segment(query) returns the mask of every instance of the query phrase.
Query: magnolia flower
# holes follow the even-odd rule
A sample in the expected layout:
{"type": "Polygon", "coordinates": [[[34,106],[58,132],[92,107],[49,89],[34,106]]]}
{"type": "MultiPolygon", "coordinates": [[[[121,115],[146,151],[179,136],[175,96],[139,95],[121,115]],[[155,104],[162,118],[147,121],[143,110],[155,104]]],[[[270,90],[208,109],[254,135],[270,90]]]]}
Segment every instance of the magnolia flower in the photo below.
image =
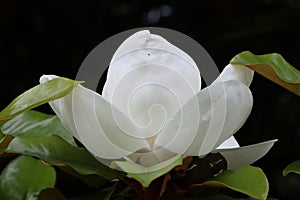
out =
{"type": "MultiPolygon", "coordinates": [[[[66,128],[100,161],[110,161],[122,159],[126,159],[146,167],[159,163],[179,154],[185,156],[202,156],[212,152],[220,152],[227,161],[229,169],[234,169],[251,163],[257,160],[267,153],[276,140],[269,141],[240,148],[233,135],[242,126],[248,117],[252,108],[253,101],[249,86],[253,77],[253,71],[243,66],[237,66],[227,65],[217,79],[209,86],[201,90],[201,79],[199,70],[192,58],[160,36],[152,34],[148,31],[139,31],[124,41],[114,54],[109,67],[106,82],[101,95],[80,85],[75,86],[71,93],[63,98],[50,102],[52,108],[66,128]]],[[[43,75],[40,80],[41,83],[57,77],[53,75],[43,75]]]]}

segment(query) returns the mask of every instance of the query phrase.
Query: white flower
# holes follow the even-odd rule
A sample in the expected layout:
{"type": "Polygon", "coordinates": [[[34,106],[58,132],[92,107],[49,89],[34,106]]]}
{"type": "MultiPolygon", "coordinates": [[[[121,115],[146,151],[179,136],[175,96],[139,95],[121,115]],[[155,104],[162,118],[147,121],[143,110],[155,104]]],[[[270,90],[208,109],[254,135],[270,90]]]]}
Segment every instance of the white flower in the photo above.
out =
{"type": "MultiPolygon", "coordinates": [[[[148,31],[140,31],[125,40],[115,53],[111,61],[102,96],[80,85],[76,86],[71,93],[63,98],[50,102],[52,108],[61,120],[63,124],[97,159],[110,161],[124,158],[129,159],[144,166],[151,166],[179,154],[194,156],[202,156],[212,152],[220,152],[227,161],[229,169],[234,169],[253,162],[257,160],[268,152],[276,140],[243,147],[240,147],[232,135],[242,126],[250,114],[253,102],[251,92],[248,88],[253,78],[253,71],[243,66],[237,66],[227,65],[218,78],[209,86],[202,90],[200,73],[194,61],[185,53],[161,37],[152,34],[148,31]]],[[[41,83],[57,77],[53,75],[45,75],[40,78],[41,83]]]]}

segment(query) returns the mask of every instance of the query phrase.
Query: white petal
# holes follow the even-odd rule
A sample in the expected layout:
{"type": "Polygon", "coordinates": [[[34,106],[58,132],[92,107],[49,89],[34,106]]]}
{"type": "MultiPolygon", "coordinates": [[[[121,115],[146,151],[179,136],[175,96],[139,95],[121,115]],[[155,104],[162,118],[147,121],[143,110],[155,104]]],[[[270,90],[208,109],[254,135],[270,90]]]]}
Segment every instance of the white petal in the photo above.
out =
{"type": "MultiPolygon", "coordinates": [[[[253,99],[252,94],[249,88],[248,88],[253,78],[254,71],[251,70],[246,67],[242,66],[233,66],[229,64],[224,69],[220,75],[212,84],[233,80],[244,84],[244,87],[241,86],[240,92],[234,97],[228,97],[232,98],[226,102],[227,107],[226,114],[226,120],[221,134],[214,148],[216,148],[232,135],[238,131],[242,126],[245,122],[250,114],[253,104],[253,99]]],[[[227,95],[231,95],[229,92],[227,95]]]]}
{"type": "Polygon", "coordinates": [[[235,136],[232,136],[230,137],[226,140],[219,146],[218,147],[217,149],[222,149],[235,148],[240,147],[237,141],[234,137],[235,136]]]}
{"type": "Polygon", "coordinates": [[[154,34],[150,34],[149,30],[139,31],[128,38],[122,43],[113,56],[109,68],[107,76],[107,81],[103,89],[103,96],[109,99],[111,99],[113,95],[113,91],[120,79],[130,71],[142,65],[152,64],[165,65],[173,68],[177,71],[189,82],[191,86],[195,91],[199,91],[201,87],[201,79],[199,70],[196,64],[191,57],[180,49],[173,45],[163,38],[159,36],[154,34]],[[150,52],[153,51],[153,54],[150,52]]]}
{"type": "Polygon", "coordinates": [[[218,152],[222,154],[225,158],[227,162],[227,168],[230,169],[237,169],[245,165],[248,165],[256,161],[262,157],[270,150],[273,145],[277,140],[272,140],[268,141],[252,145],[231,149],[219,149],[215,151],[218,152]]]}
{"type": "MultiPolygon", "coordinates": [[[[65,102],[66,98],[60,98],[60,99],[50,102],[49,103],[53,110],[60,119],[65,128],[71,133],[72,133],[75,138],[79,140],[80,140],[77,132],[75,127],[72,110],[72,104],[68,102],[70,101],[66,101],[65,102]]],[[[58,78],[58,76],[54,75],[44,75],[40,77],[40,83],[43,83],[48,81],[52,79],[58,78]]]]}
{"type": "MultiPolygon", "coordinates": [[[[110,159],[118,159],[126,156],[136,151],[144,148],[149,149],[147,143],[141,136],[140,131],[126,116],[113,106],[100,95],[78,84],[69,95],[49,103],[61,120],[65,127],[73,133],[75,137],[77,137],[90,152],[99,158],[110,159]]],[[[53,77],[48,77],[46,78],[50,79],[53,77]]],[[[42,80],[46,80],[44,77],[42,80]]]]}
{"type": "Polygon", "coordinates": [[[116,52],[113,57],[109,67],[107,78],[103,91],[103,96],[130,118],[142,131],[143,135],[147,138],[154,137],[162,128],[166,120],[176,112],[180,107],[200,90],[201,85],[201,80],[199,71],[195,63],[188,55],[159,36],[151,34],[149,31],[140,31],[125,40],[116,52]]]}
{"type": "Polygon", "coordinates": [[[167,122],[165,127],[156,139],[155,144],[168,149],[173,152],[186,155],[197,156],[205,155],[218,146],[235,132],[244,122],[250,113],[252,106],[252,96],[248,87],[239,81],[230,80],[232,81],[220,82],[216,82],[200,92],[188,102],[167,122]]]}
{"type": "Polygon", "coordinates": [[[223,70],[219,77],[215,80],[218,81],[223,81],[234,80],[239,81],[243,83],[248,86],[250,86],[251,83],[254,75],[254,71],[244,66],[234,66],[230,64],[228,64],[223,70]]]}

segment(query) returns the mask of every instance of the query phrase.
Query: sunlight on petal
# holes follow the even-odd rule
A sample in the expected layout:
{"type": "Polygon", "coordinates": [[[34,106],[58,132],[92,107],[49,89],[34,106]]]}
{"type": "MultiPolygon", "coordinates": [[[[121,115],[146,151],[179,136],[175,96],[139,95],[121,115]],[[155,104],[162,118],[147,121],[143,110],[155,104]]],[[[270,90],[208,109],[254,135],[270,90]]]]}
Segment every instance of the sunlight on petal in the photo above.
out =
{"type": "MultiPolygon", "coordinates": [[[[234,80],[241,83],[240,87],[239,92],[233,99],[233,97],[226,102],[226,117],[222,133],[219,138],[214,148],[216,148],[232,135],[238,131],[243,125],[247,119],[251,112],[253,104],[253,99],[252,94],[249,88],[248,88],[252,81],[254,75],[254,71],[242,66],[233,66],[229,64],[225,67],[220,75],[212,84],[220,83],[226,81],[234,80]]],[[[233,95],[228,93],[225,95],[233,95]]]]}
{"type": "Polygon", "coordinates": [[[105,98],[112,99],[113,91],[118,84],[120,79],[130,71],[135,68],[141,65],[156,64],[170,66],[185,78],[189,83],[195,92],[199,91],[201,87],[201,79],[199,70],[197,66],[191,57],[180,49],[170,43],[165,39],[159,36],[154,34],[150,34],[149,30],[143,30],[145,31],[140,31],[134,34],[125,40],[120,46],[115,53],[111,61],[108,72],[107,76],[107,80],[103,89],[103,95],[105,98]]]}
{"type": "Polygon", "coordinates": [[[232,136],[230,137],[226,140],[219,146],[218,147],[217,149],[224,149],[233,148],[240,147],[237,141],[234,137],[235,136],[232,136]]]}
{"type": "Polygon", "coordinates": [[[246,67],[242,66],[234,66],[230,64],[228,64],[223,70],[219,77],[216,79],[216,83],[218,81],[223,81],[234,80],[239,81],[243,83],[249,87],[253,79],[254,73],[254,71],[246,67]]]}
{"type": "Polygon", "coordinates": [[[168,121],[156,140],[154,145],[163,146],[173,152],[187,155],[200,156],[208,153],[211,151],[218,141],[219,137],[226,137],[223,141],[232,135],[234,130],[236,130],[240,124],[235,120],[232,124],[229,118],[228,112],[239,116],[240,110],[232,107],[235,104],[241,104],[244,100],[249,98],[252,100],[251,92],[249,94],[249,89],[243,84],[237,81],[229,81],[222,83],[215,83],[200,92],[188,102],[168,121]]]}
{"type": "MultiPolygon", "coordinates": [[[[64,97],[66,98],[61,98],[51,102],[49,102],[50,105],[53,110],[59,118],[64,126],[75,138],[79,140],[79,137],[75,127],[72,110],[72,104],[69,103],[69,99],[67,102],[66,99],[68,99],[68,96],[64,97]]],[[[43,83],[55,78],[59,77],[55,75],[44,75],[40,77],[40,83],[43,83]]]]}
{"type": "MultiPolygon", "coordinates": [[[[107,80],[103,89],[103,96],[126,115],[141,129],[142,133],[145,138],[152,138],[156,136],[162,128],[165,122],[185,103],[200,90],[201,84],[201,79],[199,71],[194,61],[185,53],[161,37],[157,35],[152,34],[148,31],[141,31],[134,34],[123,42],[112,58],[108,71],[107,80]]],[[[148,140],[151,146],[151,141],[148,140]]]]}
{"type": "Polygon", "coordinates": [[[80,140],[91,153],[100,158],[111,159],[118,159],[126,156],[140,149],[149,149],[147,142],[141,137],[139,129],[123,114],[98,94],[80,85],[79,85],[74,88],[72,92],[63,98],[53,101],[50,105],[62,121],[63,124],[71,130],[74,135],[80,140]]]}

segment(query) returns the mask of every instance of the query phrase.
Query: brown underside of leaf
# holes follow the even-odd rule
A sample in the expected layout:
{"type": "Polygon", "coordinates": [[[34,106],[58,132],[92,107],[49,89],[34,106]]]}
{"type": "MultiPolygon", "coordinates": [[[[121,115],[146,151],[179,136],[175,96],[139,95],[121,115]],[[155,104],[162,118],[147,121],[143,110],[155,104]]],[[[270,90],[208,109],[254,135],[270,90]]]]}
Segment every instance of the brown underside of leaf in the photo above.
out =
{"type": "Polygon", "coordinates": [[[48,166],[53,166],[64,167],[68,165],[64,164],[51,164],[43,160],[41,160],[41,163],[48,166]]]}
{"type": "Polygon", "coordinates": [[[5,135],[0,142],[0,148],[3,148],[8,146],[9,144],[14,138],[12,135],[5,135]]]}
{"type": "Polygon", "coordinates": [[[300,96],[300,83],[291,83],[284,81],[281,79],[279,77],[276,73],[269,65],[263,64],[257,64],[253,65],[244,65],[247,67],[251,69],[265,77],[272,81],[288,90],[293,93],[299,96],[300,96]]]}

